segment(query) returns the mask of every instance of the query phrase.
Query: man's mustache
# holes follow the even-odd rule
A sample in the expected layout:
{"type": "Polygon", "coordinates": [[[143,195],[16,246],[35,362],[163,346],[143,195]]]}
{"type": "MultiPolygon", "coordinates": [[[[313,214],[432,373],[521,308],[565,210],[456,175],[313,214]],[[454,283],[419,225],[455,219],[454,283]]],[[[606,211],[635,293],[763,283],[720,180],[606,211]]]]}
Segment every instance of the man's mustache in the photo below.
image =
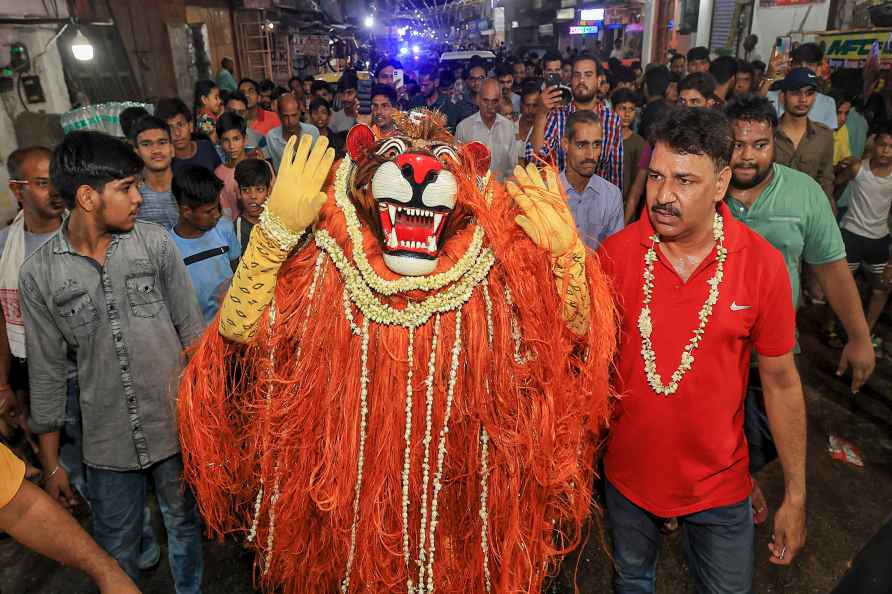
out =
{"type": "Polygon", "coordinates": [[[661,213],[673,216],[680,217],[680,211],[676,208],[670,204],[656,204],[650,209],[654,213],[661,213]]]}

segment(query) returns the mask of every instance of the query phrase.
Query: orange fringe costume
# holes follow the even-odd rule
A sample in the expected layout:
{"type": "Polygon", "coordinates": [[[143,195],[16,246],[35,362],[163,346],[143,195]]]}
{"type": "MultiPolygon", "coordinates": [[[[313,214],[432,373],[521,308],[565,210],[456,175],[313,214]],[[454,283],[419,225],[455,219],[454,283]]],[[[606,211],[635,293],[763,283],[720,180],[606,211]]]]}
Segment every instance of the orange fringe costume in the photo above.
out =
{"type": "MultiPolygon", "coordinates": [[[[579,336],[566,326],[549,255],[535,245],[513,220],[520,211],[501,185],[491,182],[481,190],[472,171],[460,172],[456,221],[461,210],[471,223],[455,230],[441,251],[436,273],[450,269],[469,248],[474,228],[479,225],[495,261],[465,301],[413,328],[378,323],[364,316],[345,288],[344,272],[312,235],[279,270],[273,305],[248,346],[230,343],[213,327],[200,342],[182,379],[178,407],[185,472],[212,535],[236,534],[256,550],[255,578],[264,589],[303,594],[340,592],[538,592],[563,555],[577,545],[591,509],[594,455],[610,412],[609,372],[616,336],[615,310],[596,256],[589,252],[585,266],[590,298],[588,331],[579,336]]],[[[332,186],[314,230],[327,232],[350,262],[355,260],[344,216],[332,186]]],[[[363,219],[363,250],[378,276],[390,280],[401,278],[383,265],[380,242],[363,219]]],[[[417,291],[374,297],[399,310],[437,293],[417,291]]],[[[362,207],[370,198],[351,186],[351,202],[362,207]]]]}

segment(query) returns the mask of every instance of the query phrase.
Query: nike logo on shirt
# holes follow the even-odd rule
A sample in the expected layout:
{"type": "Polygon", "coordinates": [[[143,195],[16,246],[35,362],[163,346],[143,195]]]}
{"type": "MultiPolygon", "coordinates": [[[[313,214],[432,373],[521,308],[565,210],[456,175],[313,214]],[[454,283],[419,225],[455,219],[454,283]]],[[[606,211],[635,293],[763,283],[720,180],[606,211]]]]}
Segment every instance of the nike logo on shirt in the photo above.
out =
{"type": "Polygon", "coordinates": [[[732,305],[731,303],[730,308],[732,311],[738,311],[747,310],[752,308],[752,306],[746,305],[739,305],[732,301],[732,305]]]}

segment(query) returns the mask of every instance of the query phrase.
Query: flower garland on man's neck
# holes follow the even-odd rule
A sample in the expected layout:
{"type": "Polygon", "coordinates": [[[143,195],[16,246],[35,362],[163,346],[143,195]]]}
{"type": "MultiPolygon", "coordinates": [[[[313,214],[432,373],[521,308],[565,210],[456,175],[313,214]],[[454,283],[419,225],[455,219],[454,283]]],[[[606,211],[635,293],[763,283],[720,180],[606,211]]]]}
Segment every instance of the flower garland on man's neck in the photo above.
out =
{"type": "Polygon", "coordinates": [[[673,394],[678,390],[679,384],[686,372],[690,370],[694,361],[693,351],[698,347],[706,328],[713,306],[718,302],[719,288],[723,278],[724,263],[728,252],[724,245],[724,232],[722,216],[716,211],[713,222],[713,237],[718,244],[716,249],[717,267],[714,276],[706,282],[710,285],[709,294],[699,313],[699,325],[683,351],[679,365],[672,375],[668,384],[664,385],[661,377],[657,370],[656,358],[651,339],[653,328],[650,306],[653,296],[654,274],[654,263],[657,259],[656,246],[661,242],[656,232],[651,238],[653,242],[644,257],[643,288],[644,297],[638,321],[638,326],[641,337],[641,353],[643,357],[648,383],[657,394],[668,396],[673,394]]]}

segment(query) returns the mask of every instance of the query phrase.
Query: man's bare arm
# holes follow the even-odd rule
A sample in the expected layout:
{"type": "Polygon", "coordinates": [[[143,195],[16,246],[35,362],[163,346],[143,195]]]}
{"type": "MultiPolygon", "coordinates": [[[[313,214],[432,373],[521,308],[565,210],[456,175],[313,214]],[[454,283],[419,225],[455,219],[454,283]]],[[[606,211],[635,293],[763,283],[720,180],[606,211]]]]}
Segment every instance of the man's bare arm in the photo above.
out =
{"type": "Polygon", "coordinates": [[[806,419],[804,398],[800,378],[791,352],[778,357],[759,356],[759,370],[768,420],[783,470],[785,489],[783,501],[775,516],[773,542],[768,545],[772,553],[771,563],[788,565],[805,544],[806,534],[805,515],[806,493],[805,471],[806,453],[806,419]]]}
{"type": "Polygon", "coordinates": [[[95,581],[103,594],[138,594],[138,589],[115,561],[96,544],[71,515],[66,512],[41,490],[25,480],[10,503],[0,509],[0,530],[4,530],[26,547],[62,563],[84,571],[95,581]]]}

